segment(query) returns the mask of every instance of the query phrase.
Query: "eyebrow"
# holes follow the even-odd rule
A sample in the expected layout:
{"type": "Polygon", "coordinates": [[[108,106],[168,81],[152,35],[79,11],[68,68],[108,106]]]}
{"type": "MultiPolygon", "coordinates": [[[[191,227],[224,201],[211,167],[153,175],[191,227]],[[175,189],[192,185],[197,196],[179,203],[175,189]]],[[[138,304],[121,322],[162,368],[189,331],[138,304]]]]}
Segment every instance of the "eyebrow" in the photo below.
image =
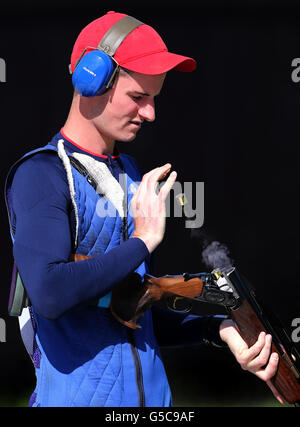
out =
{"type": "MultiPolygon", "coordinates": [[[[137,95],[146,96],[152,96],[148,93],[136,90],[133,90],[133,92],[139,94],[137,95]]],[[[160,91],[158,94],[154,95],[154,97],[158,96],[160,93],[160,91]]]]}
{"type": "Polygon", "coordinates": [[[135,90],[132,91],[140,95],[147,96],[151,96],[147,93],[135,90]]]}

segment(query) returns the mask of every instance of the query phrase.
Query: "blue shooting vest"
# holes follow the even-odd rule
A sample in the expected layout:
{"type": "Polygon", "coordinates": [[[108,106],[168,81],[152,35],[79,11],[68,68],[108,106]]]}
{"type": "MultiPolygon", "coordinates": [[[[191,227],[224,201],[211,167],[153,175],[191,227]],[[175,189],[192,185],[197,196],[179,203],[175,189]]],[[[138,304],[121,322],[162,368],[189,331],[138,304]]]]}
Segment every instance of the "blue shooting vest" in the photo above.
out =
{"type": "MultiPolygon", "coordinates": [[[[37,381],[35,390],[30,401],[30,406],[55,407],[117,406],[121,407],[132,406],[150,406],[157,407],[172,406],[171,393],[158,346],[153,332],[152,313],[149,309],[139,321],[142,329],[134,331],[119,323],[112,316],[109,309],[110,294],[99,300],[98,305],[86,305],[73,309],[58,319],[50,320],[43,318],[37,314],[32,306],[28,309],[24,309],[22,314],[29,310],[28,323],[32,324],[32,341],[28,346],[28,338],[24,342],[34,363],[37,381]]],[[[114,216],[100,216],[96,213],[102,198],[89,182],[75,167],[71,166],[72,179],[75,191],[75,200],[78,219],[78,229],[76,253],[93,256],[107,251],[121,243],[123,220],[116,209],[114,216]]],[[[10,205],[10,188],[15,171],[21,162],[38,152],[45,151],[57,152],[57,146],[49,144],[27,154],[13,166],[7,179],[6,193],[12,237],[15,230],[15,217],[10,205]]],[[[128,155],[121,155],[127,182],[127,195],[128,207],[132,197],[131,184],[140,181],[141,177],[133,160],[128,155]]],[[[134,230],[133,219],[129,212],[127,218],[129,238],[134,230]]],[[[135,270],[142,276],[148,271],[146,261],[135,270]]],[[[106,199],[106,205],[111,202],[106,199]]]]}

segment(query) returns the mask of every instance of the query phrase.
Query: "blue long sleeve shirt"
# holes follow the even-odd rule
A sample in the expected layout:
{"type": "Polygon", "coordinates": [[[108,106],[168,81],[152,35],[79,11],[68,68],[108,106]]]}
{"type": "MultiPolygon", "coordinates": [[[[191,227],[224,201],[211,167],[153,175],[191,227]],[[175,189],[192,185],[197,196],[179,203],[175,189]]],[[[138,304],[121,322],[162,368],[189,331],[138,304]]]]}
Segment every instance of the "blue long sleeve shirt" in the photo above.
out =
{"type": "MultiPolygon", "coordinates": [[[[143,241],[137,238],[131,238],[104,254],[96,256],[91,259],[78,262],[70,262],[70,254],[72,250],[72,222],[70,193],[63,164],[56,154],[38,153],[21,164],[15,174],[12,185],[12,199],[13,209],[16,215],[16,230],[14,248],[14,257],[30,299],[37,312],[44,317],[52,319],[58,318],[71,308],[106,294],[140,264],[149,254],[148,250],[143,241]]],[[[117,180],[122,170],[119,156],[101,156],[92,155],[96,160],[105,162],[117,180]]],[[[65,139],[65,148],[71,152],[85,152],[65,139]]],[[[53,143],[63,136],[58,134],[53,143]]]]}
{"type": "MultiPolygon", "coordinates": [[[[72,250],[72,231],[73,224],[71,199],[65,171],[62,163],[57,155],[41,152],[23,162],[16,171],[12,185],[12,203],[16,218],[16,231],[13,251],[15,260],[32,304],[39,315],[48,319],[56,319],[74,307],[102,297],[109,292],[150,255],[142,239],[131,238],[105,253],[84,261],[70,262],[70,254],[72,250]]],[[[185,315],[171,315],[164,310],[156,309],[156,320],[154,324],[158,340],[162,345],[166,342],[171,345],[201,342],[208,320],[185,315]],[[169,334],[171,325],[176,333],[169,334]]],[[[98,156],[88,152],[95,159],[106,163],[114,177],[118,180],[119,174],[123,172],[120,157],[117,152],[115,156],[107,155],[98,156]]],[[[51,141],[55,145],[60,138],[64,138],[66,151],[77,152],[87,154],[87,152],[68,139],[59,132],[51,141]]],[[[214,330],[217,331],[218,321],[214,330]]]]}

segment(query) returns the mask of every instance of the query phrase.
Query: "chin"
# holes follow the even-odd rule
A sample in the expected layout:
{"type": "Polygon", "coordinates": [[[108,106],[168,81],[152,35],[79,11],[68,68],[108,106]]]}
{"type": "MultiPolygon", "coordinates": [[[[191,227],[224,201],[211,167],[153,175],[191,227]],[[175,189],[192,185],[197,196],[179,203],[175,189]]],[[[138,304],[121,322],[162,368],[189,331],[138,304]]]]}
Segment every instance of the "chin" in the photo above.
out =
{"type": "Polygon", "coordinates": [[[116,139],[120,142],[129,142],[133,141],[136,137],[138,135],[134,134],[130,134],[130,135],[120,137],[120,139],[116,139]]]}

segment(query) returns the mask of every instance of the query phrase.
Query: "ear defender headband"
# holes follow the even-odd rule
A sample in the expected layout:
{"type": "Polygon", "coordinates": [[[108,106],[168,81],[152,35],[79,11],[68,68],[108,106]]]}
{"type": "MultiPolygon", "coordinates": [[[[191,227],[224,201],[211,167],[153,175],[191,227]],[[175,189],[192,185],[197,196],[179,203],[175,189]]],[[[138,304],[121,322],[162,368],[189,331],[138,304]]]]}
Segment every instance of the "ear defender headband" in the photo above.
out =
{"type": "Polygon", "coordinates": [[[143,24],[141,21],[129,16],[125,16],[115,23],[105,34],[102,38],[97,47],[93,47],[87,46],[83,51],[76,63],[74,72],[72,78],[72,82],[75,90],[81,95],[87,97],[91,97],[101,95],[107,91],[112,85],[115,77],[119,69],[119,65],[113,57],[123,41],[134,29],[143,24]],[[85,53],[88,49],[93,49],[91,52],[85,53]]]}

